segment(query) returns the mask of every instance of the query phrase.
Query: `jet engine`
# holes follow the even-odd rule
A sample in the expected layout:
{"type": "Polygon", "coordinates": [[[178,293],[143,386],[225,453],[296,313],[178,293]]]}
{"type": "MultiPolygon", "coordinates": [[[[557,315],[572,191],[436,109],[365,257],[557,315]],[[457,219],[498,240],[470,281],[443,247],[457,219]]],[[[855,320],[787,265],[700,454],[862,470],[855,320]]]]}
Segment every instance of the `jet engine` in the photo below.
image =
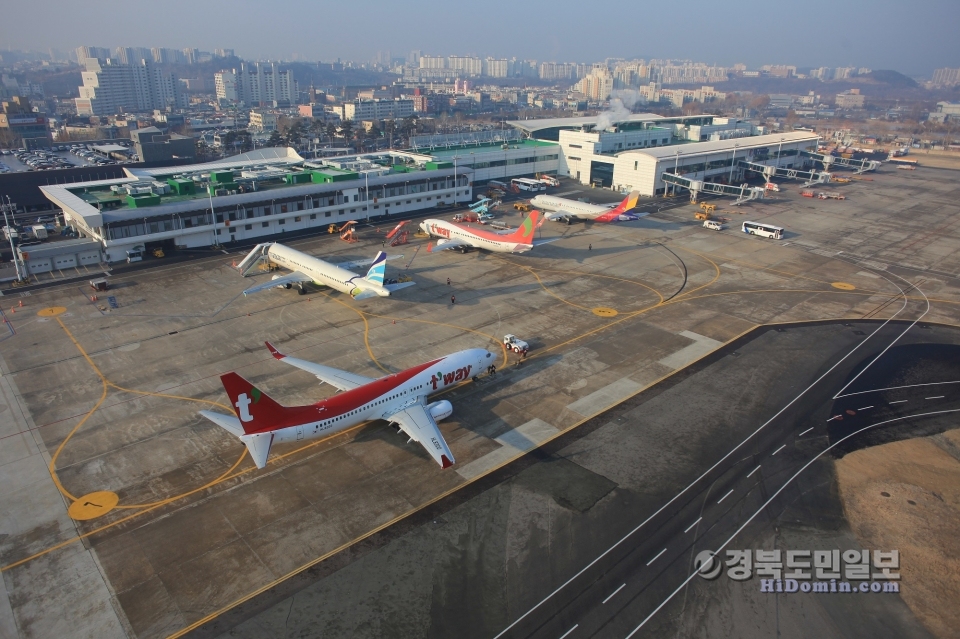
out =
{"type": "MultiPolygon", "coordinates": [[[[289,282],[285,284],[280,285],[276,288],[279,288],[290,289],[292,285],[289,282]]],[[[275,275],[270,279],[275,280],[280,279],[283,275],[275,275]]]]}
{"type": "Polygon", "coordinates": [[[446,400],[442,400],[429,404],[426,408],[435,421],[439,421],[449,417],[452,413],[452,404],[446,400]]]}

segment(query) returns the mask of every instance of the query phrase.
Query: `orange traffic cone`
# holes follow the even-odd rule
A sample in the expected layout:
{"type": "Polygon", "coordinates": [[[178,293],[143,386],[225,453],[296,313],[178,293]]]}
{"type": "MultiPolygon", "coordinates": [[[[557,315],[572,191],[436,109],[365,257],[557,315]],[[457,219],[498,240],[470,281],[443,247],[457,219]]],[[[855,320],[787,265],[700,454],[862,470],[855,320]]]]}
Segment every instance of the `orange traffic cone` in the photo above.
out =
{"type": "Polygon", "coordinates": [[[22,308],[23,307],[23,303],[21,299],[21,302],[20,300],[18,306],[22,308]]]}

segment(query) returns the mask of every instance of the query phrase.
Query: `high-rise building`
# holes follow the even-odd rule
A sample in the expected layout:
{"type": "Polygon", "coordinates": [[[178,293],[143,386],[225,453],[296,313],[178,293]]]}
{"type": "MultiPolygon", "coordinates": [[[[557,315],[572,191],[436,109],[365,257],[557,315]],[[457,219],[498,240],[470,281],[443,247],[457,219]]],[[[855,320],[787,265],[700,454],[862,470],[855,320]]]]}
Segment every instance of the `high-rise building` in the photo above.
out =
{"type": "Polygon", "coordinates": [[[230,102],[240,102],[248,106],[288,106],[294,104],[295,87],[292,72],[288,70],[282,70],[274,63],[255,63],[249,66],[244,62],[239,69],[221,71],[215,74],[215,90],[218,99],[230,102]]]}
{"type": "MultiPolygon", "coordinates": [[[[139,47],[117,47],[114,51],[114,57],[119,63],[127,65],[137,64],[144,60],[152,60],[152,53],[150,49],[139,47]]],[[[91,56],[94,57],[107,57],[105,56],[91,56]]]]}
{"type": "Polygon", "coordinates": [[[80,46],[76,48],[77,61],[83,66],[85,60],[89,58],[106,58],[110,56],[110,49],[101,47],[80,46]]]}
{"type": "Polygon", "coordinates": [[[482,73],[483,75],[496,78],[503,78],[508,77],[509,69],[509,61],[506,59],[496,59],[489,57],[483,60],[482,73]]]}
{"type": "Polygon", "coordinates": [[[614,77],[606,67],[600,68],[595,67],[590,73],[582,78],[578,86],[580,92],[584,94],[588,99],[595,101],[602,101],[608,99],[613,90],[614,86],[614,77]]]}
{"type": "Polygon", "coordinates": [[[960,68],[953,69],[951,68],[943,68],[939,69],[936,69],[933,75],[933,84],[941,86],[954,86],[960,84],[960,68]]]}
{"type": "Polygon", "coordinates": [[[149,111],[155,109],[177,108],[185,106],[184,98],[179,89],[180,83],[174,75],[156,68],[150,60],[142,60],[138,63],[125,65],[108,58],[104,59],[89,58],[84,61],[86,70],[82,74],[83,86],[79,87],[80,97],[75,100],[78,115],[110,115],[122,112],[149,111]]]}
{"type": "Polygon", "coordinates": [[[218,48],[214,50],[214,57],[221,58],[234,57],[234,49],[228,49],[218,48]]]}

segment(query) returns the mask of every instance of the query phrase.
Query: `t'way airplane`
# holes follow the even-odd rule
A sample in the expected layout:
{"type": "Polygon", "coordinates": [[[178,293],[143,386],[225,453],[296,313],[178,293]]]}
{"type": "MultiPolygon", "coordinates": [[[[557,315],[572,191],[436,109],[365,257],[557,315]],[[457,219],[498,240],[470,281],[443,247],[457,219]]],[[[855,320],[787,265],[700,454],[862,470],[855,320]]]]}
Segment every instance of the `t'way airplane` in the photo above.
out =
{"type": "Polygon", "coordinates": [[[311,282],[317,285],[326,286],[350,295],[358,300],[376,296],[385,297],[397,290],[414,285],[414,281],[384,285],[385,268],[388,257],[383,251],[378,252],[373,260],[364,260],[339,264],[332,264],[278,243],[257,244],[236,268],[245,276],[257,264],[265,259],[293,272],[285,275],[275,275],[271,280],[245,290],[244,295],[275,287],[291,288],[294,283],[298,285],[300,294],[305,294],[304,283],[311,282]],[[368,264],[372,264],[366,274],[362,276],[347,269],[368,264]]]}
{"type": "Polygon", "coordinates": [[[222,375],[221,379],[237,417],[201,410],[200,414],[237,437],[245,444],[257,468],[264,468],[272,444],[290,442],[329,436],[367,421],[381,419],[395,424],[414,441],[418,441],[443,468],[451,466],[455,460],[436,423],[452,414],[452,406],[447,399],[427,404],[427,396],[482,373],[493,361],[493,355],[484,349],[469,349],[427,362],[401,372],[374,379],[284,355],[266,341],[268,348],[275,358],[306,371],[343,392],[311,405],[286,407],[279,404],[235,372],[222,375]]]}
{"type": "Polygon", "coordinates": [[[538,195],[531,199],[531,204],[548,212],[544,217],[552,221],[562,221],[569,224],[578,220],[584,220],[598,222],[610,222],[636,220],[646,215],[646,213],[634,213],[630,212],[637,204],[639,196],[639,191],[632,191],[620,204],[614,207],[603,205],[590,204],[570,199],[547,195],[538,195]]]}
{"type": "MultiPolygon", "coordinates": [[[[518,228],[501,231],[490,231],[437,219],[427,219],[420,224],[420,228],[431,236],[440,238],[436,244],[436,249],[450,249],[459,248],[462,252],[471,247],[496,252],[518,253],[528,251],[541,242],[534,242],[534,232],[538,227],[539,211],[533,210],[518,228]]],[[[428,253],[433,251],[432,245],[428,247],[428,253]]]]}

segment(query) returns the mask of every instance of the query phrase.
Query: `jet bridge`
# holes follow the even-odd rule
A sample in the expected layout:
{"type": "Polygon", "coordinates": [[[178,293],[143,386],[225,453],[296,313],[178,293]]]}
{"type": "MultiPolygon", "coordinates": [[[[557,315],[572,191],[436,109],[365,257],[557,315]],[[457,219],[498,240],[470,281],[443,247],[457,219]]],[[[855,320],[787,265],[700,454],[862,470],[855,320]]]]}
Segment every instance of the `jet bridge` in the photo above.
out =
{"type": "Polygon", "coordinates": [[[802,186],[806,187],[815,184],[826,183],[830,181],[830,174],[826,172],[818,172],[801,170],[797,169],[777,167],[740,160],[737,165],[743,169],[763,174],[769,182],[773,177],[788,179],[801,179],[806,181],[802,186]]]}
{"type": "Polygon", "coordinates": [[[833,166],[843,166],[854,170],[857,175],[867,171],[873,171],[880,167],[881,162],[873,160],[848,158],[824,154],[817,153],[801,150],[800,156],[810,158],[823,164],[824,168],[828,170],[833,166]]]}
{"type": "Polygon", "coordinates": [[[701,180],[695,180],[670,173],[663,173],[660,178],[666,183],[688,189],[691,195],[691,202],[695,204],[700,193],[708,193],[712,194],[738,197],[733,204],[738,205],[748,201],[764,198],[764,188],[750,187],[745,184],[741,186],[736,186],[705,182],[701,180]]]}

